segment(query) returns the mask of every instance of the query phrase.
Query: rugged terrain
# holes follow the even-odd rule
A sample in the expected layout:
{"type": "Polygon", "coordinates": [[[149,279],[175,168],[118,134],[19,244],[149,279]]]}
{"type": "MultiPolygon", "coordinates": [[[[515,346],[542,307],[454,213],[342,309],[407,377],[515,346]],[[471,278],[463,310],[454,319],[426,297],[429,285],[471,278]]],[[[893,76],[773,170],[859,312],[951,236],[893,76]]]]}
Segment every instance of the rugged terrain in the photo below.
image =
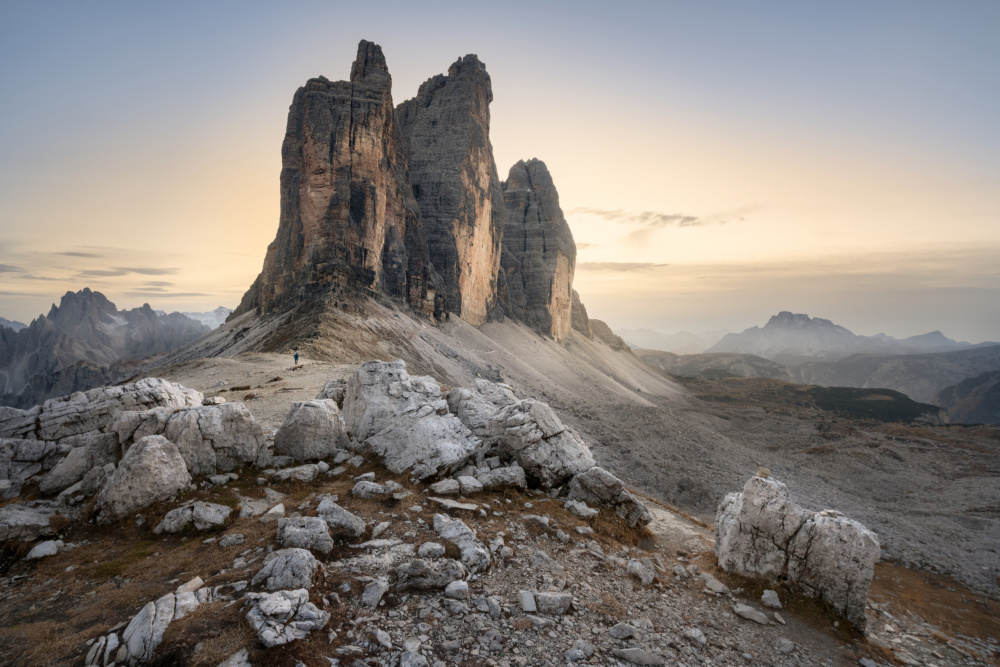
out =
{"type": "MultiPolygon", "coordinates": [[[[995,603],[958,588],[956,583],[889,566],[878,566],[869,599],[866,639],[819,605],[778,587],[782,607],[777,615],[761,602],[762,585],[719,571],[712,553],[712,533],[679,512],[646,499],[654,519],[645,530],[629,528],[612,511],[581,520],[565,502],[537,491],[463,492],[451,510],[430,498],[441,490],[388,471],[375,460],[350,459],[347,454],[330,458],[324,475],[311,471],[312,481],[295,481],[285,461],[262,473],[246,468],[204,482],[170,502],[157,504],[110,525],[64,524],[57,529],[65,545],[59,553],[37,560],[16,560],[24,552],[6,551],[1,589],[0,651],[9,665],[78,664],[121,632],[147,604],[195,590],[204,601],[182,618],[153,626],[151,637],[162,637],[151,664],[217,664],[236,654],[233,664],[337,664],[464,665],[525,665],[582,661],[592,664],[856,664],[860,657],[878,664],[991,664],[996,647],[995,603]],[[328,496],[363,521],[364,534],[338,537],[330,548],[315,546],[318,563],[305,586],[318,614],[329,614],[328,624],[290,644],[264,648],[245,619],[265,578],[257,576],[273,551],[285,546],[281,524],[260,514],[279,504],[291,522],[320,514],[328,496]],[[407,591],[400,574],[416,548],[433,567],[438,542],[445,558],[466,558],[467,543],[442,540],[441,515],[467,523],[492,553],[493,563],[462,585],[407,591]],[[171,509],[193,500],[238,510],[220,526],[158,535],[152,532],[171,509]],[[370,482],[395,485],[398,493],[362,497],[370,482]],[[931,598],[960,617],[926,605],[931,598]],[[745,618],[733,612],[743,603],[750,606],[745,618]],[[910,604],[918,591],[924,606],[910,604]]],[[[293,368],[287,355],[252,354],[184,362],[161,371],[192,386],[232,401],[244,399],[270,437],[282,427],[292,402],[324,394],[357,371],[357,365],[309,361],[293,368]]],[[[574,349],[591,368],[618,361],[619,380],[649,381],[648,371],[627,355],[602,347],[574,349]]],[[[552,363],[552,350],[540,347],[534,357],[552,363]]],[[[567,391],[549,383],[550,395],[567,391]]]]}
{"type": "Polygon", "coordinates": [[[48,314],[39,316],[27,327],[17,331],[0,327],[0,405],[31,406],[53,397],[105,384],[120,374],[117,366],[128,365],[127,360],[136,360],[170,352],[208,332],[208,327],[178,313],[158,314],[147,304],[140,308],[120,311],[102,294],[86,288],[78,292],[67,292],[62,298],[59,306],[53,305],[48,314]]]}

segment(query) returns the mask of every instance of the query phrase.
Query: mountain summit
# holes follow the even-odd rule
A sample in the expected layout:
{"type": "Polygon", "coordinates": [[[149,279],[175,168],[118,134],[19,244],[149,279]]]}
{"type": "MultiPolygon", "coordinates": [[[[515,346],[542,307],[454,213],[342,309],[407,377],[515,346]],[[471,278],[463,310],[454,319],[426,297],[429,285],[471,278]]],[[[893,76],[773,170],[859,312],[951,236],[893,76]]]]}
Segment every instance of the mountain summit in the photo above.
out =
{"type": "MultiPolygon", "coordinates": [[[[455,61],[444,75],[433,76],[421,85],[416,97],[393,107],[390,74],[380,46],[361,40],[349,81],[333,82],[323,77],[309,80],[293,97],[282,147],[281,204],[277,235],[267,250],[262,270],[229,320],[251,312],[267,319],[300,307],[342,307],[362,296],[398,303],[437,323],[455,315],[475,326],[507,317],[523,322],[542,335],[562,340],[571,332],[576,247],[559,205],[554,182],[544,163],[535,159],[516,163],[503,183],[499,180],[489,136],[492,84],[484,63],[471,53],[455,61]]],[[[580,331],[591,337],[582,303],[574,317],[580,331]]]]}
{"type": "Polygon", "coordinates": [[[958,342],[946,337],[939,331],[903,339],[899,339],[883,334],[872,336],[859,336],[830,320],[783,311],[771,317],[764,327],[752,327],[741,332],[728,334],[706,351],[712,353],[718,352],[752,354],[784,364],[792,364],[810,361],[835,361],[854,354],[911,354],[954,351],[974,347],[968,343],[958,342]]]}

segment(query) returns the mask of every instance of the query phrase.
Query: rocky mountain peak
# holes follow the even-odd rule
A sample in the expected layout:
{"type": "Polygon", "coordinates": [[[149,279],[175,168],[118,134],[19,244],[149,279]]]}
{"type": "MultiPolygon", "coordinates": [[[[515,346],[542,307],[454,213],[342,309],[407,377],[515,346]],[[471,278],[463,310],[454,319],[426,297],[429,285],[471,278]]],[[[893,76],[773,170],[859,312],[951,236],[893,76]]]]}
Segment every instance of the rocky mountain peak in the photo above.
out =
{"type": "Polygon", "coordinates": [[[360,83],[391,86],[391,78],[385,58],[380,46],[366,40],[360,40],[358,47],[357,56],[351,68],[350,79],[351,83],[360,83]]]}
{"type": "Polygon", "coordinates": [[[544,162],[533,158],[513,164],[503,185],[506,222],[504,233],[504,250],[501,262],[504,269],[507,293],[507,313],[543,334],[562,339],[569,335],[572,324],[572,286],[575,269],[576,246],[560,206],[557,192],[551,176],[544,162]]]}
{"type": "Polygon", "coordinates": [[[797,328],[801,329],[810,328],[818,329],[825,328],[847,331],[845,328],[835,324],[830,320],[821,318],[812,318],[806,314],[795,314],[788,311],[782,311],[770,318],[765,327],[793,329],[791,328],[797,328]]]}

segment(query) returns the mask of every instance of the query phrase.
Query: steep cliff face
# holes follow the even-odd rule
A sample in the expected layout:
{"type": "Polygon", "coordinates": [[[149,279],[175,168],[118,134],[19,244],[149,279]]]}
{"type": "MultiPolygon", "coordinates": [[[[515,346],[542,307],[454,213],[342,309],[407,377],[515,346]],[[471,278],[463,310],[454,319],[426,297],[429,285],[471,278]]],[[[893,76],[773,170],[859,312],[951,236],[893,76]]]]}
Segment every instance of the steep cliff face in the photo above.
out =
{"type": "Polygon", "coordinates": [[[594,339],[594,334],[593,329],[586,309],[577,291],[572,289],[571,321],[572,328],[580,333],[589,339],[594,339]]]}
{"type": "Polygon", "coordinates": [[[285,138],[282,146],[281,205],[277,236],[268,248],[262,271],[232,317],[255,308],[266,314],[333,294],[383,294],[398,298],[429,315],[434,315],[435,283],[439,281],[430,262],[420,212],[410,187],[404,143],[395,122],[391,93],[391,78],[380,46],[362,40],[348,81],[332,82],[323,77],[312,79],[295,93],[289,112],[285,138]]]}
{"type": "Polygon", "coordinates": [[[442,287],[446,308],[474,325],[484,324],[495,304],[504,218],[503,194],[489,139],[489,106],[493,98],[490,77],[476,55],[466,55],[449,68],[447,76],[438,75],[421,84],[417,97],[398,105],[396,117],[407,146],[411,184],[423,218],[431,260],[443,281],[442,287]]]}
{"type": "Polygon", "coordinates": [[[559,340],[569,336],[572,322],[572,287],[576,257],[576,249],[572,234],[559,205],[558,196],[550,174],[542,160],[532,159],[526,162],[521,160],[511,168],[507,180],[503,184],[506,214],[501,265],[505,273],[506,300],[505,307],[507,314],[527,324],[539,332],[559,340]]]}

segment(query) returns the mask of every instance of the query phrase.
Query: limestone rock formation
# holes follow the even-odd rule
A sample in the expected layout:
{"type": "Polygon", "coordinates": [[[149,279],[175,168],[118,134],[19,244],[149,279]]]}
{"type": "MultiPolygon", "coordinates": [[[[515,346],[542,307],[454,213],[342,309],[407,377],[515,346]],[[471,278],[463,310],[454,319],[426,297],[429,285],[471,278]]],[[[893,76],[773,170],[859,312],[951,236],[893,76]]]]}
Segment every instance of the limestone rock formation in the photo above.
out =
{"type": "Polygon", "coordinates": [[[104,521],[124,518],[134,512],[167,499],[185,489],[191,481],[185,462],[175,444],[158,435],[152,435],[143,438],[134,444],[124,456],[119,466],[109,478],[96,500],[104,521]]]}
{"type": "Polygon", "coordinates": [[[835,511],[811,512],[800,507],[789,499],[786,485],[775,480],[756,476],[747,481],[742,492],[728,494],[720,504],[715,523],[716,542],[715,549],[720,566],[727,571],[772,582],[782,581],[806,595],[823,600],[862,631],[866,626],[865,608],[869,587],[881,552],[877,536],[861,524],[835,511]]]}
{"type": "Polygon", "coordinates": [[[396,110],[397,119],[407,145],[412,188],[422,214],[431,260],[443,280],[442,293],[446,309],[459,315],[473,325],[483,324],[494,307],[504,225],[504,200],[489,138],[489,106],[493,98],[490,78],[483,63],[474,55],[468,55],[451,65],[447,75],[436,75],[421,85],[416,97],[399,105],[396,110]]]}
{"type": "Polygon", "coordinates": [[[434,315],[434,288],[438,281],[428,257],[427,244],[419,209],[410,187],[404,143],[396,123],[391,94],[391,78],[380,46],[361,40],[349,80],[333,82],[323,77],[312,79],[296,92],[289,110],[286,132],[282,148],[281,199],[279,226],[275,240],[269,245],[262,271],[231,318],[254,309],[265,315],[289,309],[302,303],[340,294],[388,295],[402,300],[429,315],[434,315]]]}
{"type": "Polygon", "coordinates": [[[559,204],[558,196],[550,174],[542,160],[520,161],[510,169],[507,180],[503,184],[506,215],[501,262],[506,290],[505,313],[543,334],[559,340],[567,337],[571,330],[572,288],[576,259],[576,246],[559,204]]]}
{"type": "Polygon", "coordinates": [[[643,503],[625,488],[624,482],[602,468],[596,466],[572,478],[570,482],[569,498],[586,503],[607,505],[613,508],[631,526],[648,525],[654,517],[643,503]]]}
{"type": "Polygon", "coordinates": [[[246,598],[252,606],[246,615],[247,621],[256,632],[259,640],[264,646],[269,648],[305,638],[311,632],[325,626],[330,618],[330,613],[321,610],[308,601],[309,597],[308,589],[283,590],[272,593],[248,593],[246,598]]]}
{"type": "Polygon", "coordinates": [[[348,442],[347,436],[339,415],[339,410],[335,401],[330,399],[294,402],[284,422],[275,435],[275,454],[291,456],[298,461],[318,460],[329,457],[338,449],[346,449],[348,442]]]}
{"type": "Polygon", "coordinates": [[[308,589],[312,587],[314,574],[318,566],[318,562],[310,551],[300,548],[290,548],[276,551],[269,555],[263,568],[253,577],[251,584],[255,586],[263,583],[265,588],[270,591],[301,588],[308,589]]]}
{"type": "Polygon", "coordinates": [[[266,438],[262,428],[243,403],[234,402],[224,404],[173,409],[161,408],[139,412],[125,412],[118,415],[110,429],[116,433],[124,451],[134,442],[147,435],[161,434],[176,445],[184,458],[189,472],[193,475],[206,475],[235,470],[248,463],[263,468],[269,461],[266,438]]]}

